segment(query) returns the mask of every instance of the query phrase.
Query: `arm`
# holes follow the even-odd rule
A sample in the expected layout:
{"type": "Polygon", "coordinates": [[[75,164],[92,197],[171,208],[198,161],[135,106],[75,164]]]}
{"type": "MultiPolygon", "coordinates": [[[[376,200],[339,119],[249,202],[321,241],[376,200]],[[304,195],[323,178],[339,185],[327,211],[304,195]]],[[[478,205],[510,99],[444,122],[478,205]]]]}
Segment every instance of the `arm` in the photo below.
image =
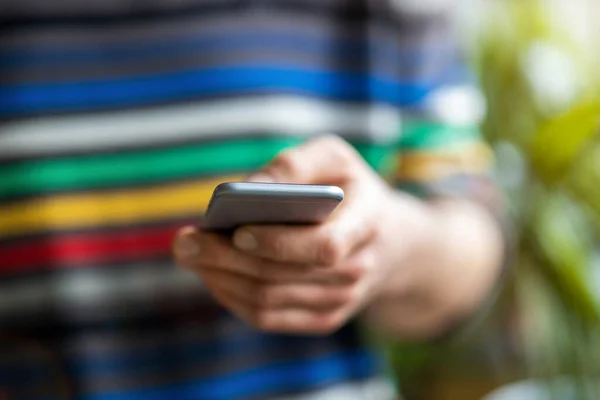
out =
{"type": "Polygon", "coordinates": [[[384,285],[367,309],[365,316],[372,325],[393,336],[418,338],[438,336],[469,319],[494,293],[493,289],[501,283],[501,275],[506,263],[508,238],[503,229],[502,206],[501,197],[490,176],[491,158],[489,150],[481,140],[477,129],[478,113],[465,113],[461,116],[445,115],[442,110],[451,108],[457,97],[476,110],[477,104],[468,85],[450,89],[454,96],[442,96],[437,93],[431,95],[437,99],[435,103],[425,101],[413,110],[400,150],[403,155],[393,183],[404,193],[410,193],[415,197],[406,200],[407,195],[395,194],[392,208],[407,202],[412,202],[413,230],[416,234],[410,238],[413,242],[402,263],[415,266],[412,282],[407,285],[401,271],[384,285]]]}
{"type": "Polygon", "coordinates": [[[441,199],[424,202],[414,199],[402,199],[397,207],[405,207],[407,202],[412,203],[410,207],[411,221],[399,221],[395,225],[398,231],[397,237],[410,241],[409,251],[398,260],[398,265],[410,265],[410,274],[407,278],[407,269],[400,268],[388,279],[366,309],[365,317],[373,327],[390,336],[413,339],[429,338],[439,336],[466,319],[485,301],[498,281],[504,255],[503,239],[497,223],[483,207],[471,201],[456,199],[441,199]],[[410,223],[410,229],[401,228],[405,223],[410,223]],[[410,237],[405,234],[411,232],[410,237]]]}

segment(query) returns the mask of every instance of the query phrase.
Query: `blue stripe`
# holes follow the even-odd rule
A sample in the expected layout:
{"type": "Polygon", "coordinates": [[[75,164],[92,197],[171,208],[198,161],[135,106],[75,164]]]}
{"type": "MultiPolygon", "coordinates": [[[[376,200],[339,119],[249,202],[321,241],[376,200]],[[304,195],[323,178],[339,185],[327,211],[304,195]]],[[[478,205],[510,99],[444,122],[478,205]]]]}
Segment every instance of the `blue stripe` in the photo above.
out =
{"type": "Polygon", "coordinates": [[[328,344],[332,347],[331,339],[281,337],[260,335],[254,335],[215,339],[208,342],[195,343],[177,342],[171,345],[139,351],[129,349],[120,353],[105,353],[93,358],[78,359],[74,358],[69,361],[70,370],[78,371],[78,374],[93,377],[108,375],[136,373],[149,373],[171,368],[183,367],[193,365],[197,366],[212,362],[216,359],[240,359],[244,355],[258,350],[268,352],[284,348],[312,348],[328,344]]]}
{"type": "Polygon", "coordinates": [[[274,363],[253,369],[195,382],[181,383],[160,388],[142,389],[119,393],[107,393],[82,397],[81,400],[173,400],[231,400],[287,391],[288,392],[306,390],[326,384],[330,384],[368,378],[372,376],[379,366],[379,362],[368,352],[347,352],[309,360],[297,360],[279,363],[274,363]]]}
{"type": "MultiPolygon", "coordinates": [[[[288,345],[303,347],[307,345],[307,340],[300,341],[293,339],[286,341],[276,338],[269,338],[256,335],[219,339],[214,341],[201,343],[177,342],[167,345],[138,350],[134,349],[126,349],[118,353],[107,352],[89,357],[85,354],[75,354],[67,358],[65,362],[69,370],[76,371],[77,376],[92,379],[104,376],[125,375],[133,373],[139,374],[156,373],[174,368],[185,368],[191,366],[199,366],[212,363],[216,359],[229,359],[238,358],[242,355],[260,348],[264,351],[270,351],[277,347],[288,345]]],[[[27,364],[15,363],[8,364],[0,363],[0,382],[10,382],[21,387],[36,385],[48,380],[51,370],[57,366],[52,364],[36,363],[27,362],[27,364]]]]}
{"type": "Polygon", "coordinates": [[[395,42],[384,43],[371,41],[367,38],[348,39],[268,32],[228,32],[195,37],[184,37],[147,43],[121,44],[99,47],[81,46],[65,48],[37,48],[13,50],[0,50],[0,71],[20,68],[83,67],[87,64],[108,63],[121,63],[135,61],[147,61],[198,53],[229,53],[237,51],[247,53],[269,50],[290,53],[306,53],[315,56],[325,56],[329,59],[354,61],[358,58],[381,59],[392,65],[416,65],[430,57],[440,58],[440,54],[450,53],[454,49],[447,43],[437,43],[424,45],[420,43],[409,43],[401,47],[395,42]]]}
{"type": "Polygon", "coordinates": [[[159,102],[202,98],[213,95],[224,95],[267,92],[289,92],[339,100],[384,102],[400,106],[418,102],[436,85],[431,82],[411,82],[401,83],[382,79],[362,73],[341,73],[303,70],[286,67],[259,66],[238,67],[198,70],[161,75],[104,81],[86,81],[55,84],[21,85],[6,85],[0,88],[0,116],[19,115],[36,112],[68,111],[154,104],[159,102]]]}
{"type": "MultiPolygon", "coordinates": [[[[181,341],[162,343],[154,347],[137,349],[130,348],[117,352],[103,352],[90,356],[84,352],[67,356],[64,361],[70,371],[76,371],[78,376],[91,379],[104,376],[159,373],[164,370],[200,366],[213,363],[215,359],[242,359],[244,354],[250,354],[259,351],[271,354],[275,352],[285,355],[285,349],[319,349],[328,350],[340,346],[339,342],[333,342],[331,338],[298,337],[261,334],[257,333],[240,336],[214,338],[209,341],[181,341]]],[[[49,363],[31,363],[26,360],[5,364],[0,358],[0,383],[5,380],[25,385],[33,385],[48,378],[48,371],[57,366],[49,363]]]]}

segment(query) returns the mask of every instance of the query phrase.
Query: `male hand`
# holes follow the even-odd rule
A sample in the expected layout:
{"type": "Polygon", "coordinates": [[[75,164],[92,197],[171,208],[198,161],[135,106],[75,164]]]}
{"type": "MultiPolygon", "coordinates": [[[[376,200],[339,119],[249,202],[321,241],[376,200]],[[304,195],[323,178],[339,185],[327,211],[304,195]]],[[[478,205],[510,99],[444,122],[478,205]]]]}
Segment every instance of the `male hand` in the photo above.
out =
{"type": "MultiPolygon", "coordinates": [[[[311,140],[305,144],[282,153],[262,171],[249,180],[289,183],[338,185],[345,190],[345,199],[328,221],[316,226],[245,226],[236,230],[231,239],[193,227],[185,227],[178,233],[174,247],[176,259],[179,264],[196,272],[216,299],[236,315],[264,331],[293,333],[326,334],[338,329],[367,304],[382,283],[386,281],[401,259],[411,241],[408,237],[397,237],[399,205],[392,189],[370,168],[350,145],[335,136],[311,140]]],[[[409,216],[412,210],[408,209],[401,213],[409,216]]]]}

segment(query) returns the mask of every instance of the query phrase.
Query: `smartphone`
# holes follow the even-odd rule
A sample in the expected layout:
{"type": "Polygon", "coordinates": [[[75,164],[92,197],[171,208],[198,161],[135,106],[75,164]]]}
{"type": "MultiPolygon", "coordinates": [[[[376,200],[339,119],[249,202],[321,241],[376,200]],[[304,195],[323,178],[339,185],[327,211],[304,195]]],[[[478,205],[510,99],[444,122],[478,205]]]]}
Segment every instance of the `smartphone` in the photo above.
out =
{"type": "Polygon", "coordinates": [[[214,191],[201,225],[203,229],[215,231],[228,231],[243,225],[258,224],[317,224],[326,220],[329,216],[343,200],[344,196],[343,190],[336,186],[293,184],[268,183],[229,182],[218,185],[214,191]]]}

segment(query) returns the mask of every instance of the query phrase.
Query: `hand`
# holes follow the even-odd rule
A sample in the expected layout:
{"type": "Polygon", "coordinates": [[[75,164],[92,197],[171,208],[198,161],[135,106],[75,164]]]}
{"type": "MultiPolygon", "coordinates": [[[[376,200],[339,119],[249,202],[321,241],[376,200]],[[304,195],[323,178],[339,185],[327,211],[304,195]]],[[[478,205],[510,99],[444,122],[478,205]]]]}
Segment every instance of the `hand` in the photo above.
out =
{"type": "MultiPolygon", "coordinates": [[[[196,272],[216,299],[238,316],[263,331],[298,333],[324,334],[337,330],[367,304],[379,287],[400,263],[406,248],[410,247],[410,239],[397,237],[398,228],[396,216],[400,210],[395,193],[362,159],[349,144],[335,136],[313,140],[281,154],[261,172],[249,180],[291,183],[338,185],[345,190],[345,199],[328,221],[316,226],[246,226],[238,229],[231,239],[191,227],[183,228],[178,234],[174,245],[175,257],[179,264],[196,272]]],[[[411,209],[401,214],[411,215],[411,209]]]]}

